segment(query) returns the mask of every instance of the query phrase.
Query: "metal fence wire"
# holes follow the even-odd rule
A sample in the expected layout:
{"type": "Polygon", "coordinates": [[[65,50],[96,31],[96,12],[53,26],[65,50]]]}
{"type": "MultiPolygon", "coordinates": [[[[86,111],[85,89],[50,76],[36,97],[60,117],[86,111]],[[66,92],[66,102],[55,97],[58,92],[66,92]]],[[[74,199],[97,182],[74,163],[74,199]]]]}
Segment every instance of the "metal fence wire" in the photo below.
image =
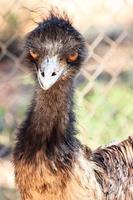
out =
{"type": "MultiPolygon", "coordinates": [[[[22,120],[27,106],[30,102],[33,82],[29,73],[23,62],[23,51],[21,45],[24,35],[35,27],[37,22],[41,20],[47,13],[51,5],[57,7],[61,10],[65,10],[71,17],[75,26],[85,37],[88,43],[89,54],[86,65],[82,68],[75,81],[76,89],[76,106],[75,111],[77,115],[77,125],[80,139],[94,148],[99,145],[105,144],[111,141],[124,138],[132,134],[133,126],[133,108],[132,104],[133,100],[133,14],[133,0],[105,1],[107,0],[93,1],[84,0],[84,2],[80,0],[69,1],[54,0],[56,1],[38,0],[27,1],[25,0],[1,0],[0,3],[0,144],[9,145],[14,142],[14,134],[19,124],[22,120]]],[[[0,158],[4,154],[0,151],[0,158]]],[[[9,199],[9,197],[3,197],[3,199],[9,199]]]]}

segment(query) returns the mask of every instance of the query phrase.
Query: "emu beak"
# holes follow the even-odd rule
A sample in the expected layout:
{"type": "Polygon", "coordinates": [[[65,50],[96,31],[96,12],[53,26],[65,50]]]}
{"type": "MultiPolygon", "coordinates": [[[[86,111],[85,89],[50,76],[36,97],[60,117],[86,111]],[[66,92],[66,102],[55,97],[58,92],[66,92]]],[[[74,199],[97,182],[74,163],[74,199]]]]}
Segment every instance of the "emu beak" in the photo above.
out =
{"type": "Polygon", "coordinates": [[[39,83],[42,88],[42,89],[47,90],[53,85],[54,85],[61,76],[63,74],[64,70],[64,68],[59,66],[59,62],[58,62],[56,57],[52,57],[52,58],[47,59],[43,62],[41,66],[38,70],[38,79],[39,83]]]}

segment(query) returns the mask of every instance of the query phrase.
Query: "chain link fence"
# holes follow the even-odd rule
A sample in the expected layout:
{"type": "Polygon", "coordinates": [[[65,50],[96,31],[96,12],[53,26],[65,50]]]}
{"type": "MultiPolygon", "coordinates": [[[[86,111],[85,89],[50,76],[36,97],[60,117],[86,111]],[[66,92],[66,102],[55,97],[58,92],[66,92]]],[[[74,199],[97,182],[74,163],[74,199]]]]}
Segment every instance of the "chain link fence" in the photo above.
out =
{"type": "MultiPolygon", "coordinates": [[[[88,43],[89,54],[86,65],[81,69],[81,73],[77,77],[75,82],[76,88],[76,106],[75,110],[77,115],[77,126],[80,133],[78,137],[93,148],[99,145],[106,144],[115,140],[123,139],[132,134],[133,124],[133,108],[132,104],[133,100],[133,20],[133,0],[105,1],[107,0],[83,1],[79,0],[71,2],[69,0],[63,2],[59,0],[52,1],[42,0],[25,1],[19,0],[1,0],[0,5],[0,93],[0,157],[7,158],[11,148],[7,146],[13,146],[14,137],[17,127],[23,119],[26,108],[30,102],[33,83],[31,76],[23,64],[23,51],[21,45],[25,34],[30,31],[36,26],[36,22],[40,21],[48,12],[51,5],[57,7],[61,10],[65,10],[71,17],[75,26],[85,37],[88,43]]],[[[10,192],[9,188],[13,188],[9,179],[9,185],[5,181],[0,181],[0,200],[17,198],[12,190],[10,192]]],[[[5,169],[4,164],[0,163],[1,172],[5,169]]]]}

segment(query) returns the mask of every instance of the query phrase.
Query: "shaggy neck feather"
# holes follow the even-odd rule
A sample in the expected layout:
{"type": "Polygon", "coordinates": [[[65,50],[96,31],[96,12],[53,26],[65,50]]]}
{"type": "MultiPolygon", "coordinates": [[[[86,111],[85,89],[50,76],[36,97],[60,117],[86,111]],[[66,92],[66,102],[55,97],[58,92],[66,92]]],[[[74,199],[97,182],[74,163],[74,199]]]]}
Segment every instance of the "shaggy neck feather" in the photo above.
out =
{"type": "Polygon", "coordinates": [[[70,120],[70,114],[72,114],[72,109],[73,105],[72,101],[73,91],[72,87],[72,83],[71,81],[63,83],[57,84],[50,89],[46,91],[42,90],[40,87],[36,89],[33,102],[34,105],[32,109],[33,109],[33,113],[31,117],[31,122],[33,122],[31,125],[34,127],[36,134],[43,134],[44,137],[48,138],[50,137],[53,130],[53,128],[57,130],[60,135],[64,135],[66,132],[67,127],[73,124],[73,121],[70,120]]]}
{"type": "Polygon", "coordinates": [[[24,150],[29,149],[26,151],[34,153],[39,151],[43,149],[47,156],[55,157],[63,157],[59,154],[71,154],[79,148],[79,143],[75,137],[75,131],[74,124],[75,120],[74,115],[72,111],[73,104],[72,100],[73,92],[73,81],[68,81],[61,82],[61,81],[57,84],[55,84],[52,88],[47,91],[42,90],[39,86],[37,86],[34,95],[32,104],[31,109],[25,122],[24,123],[23,127],[20,131],[20,138],[19,140],[23,146],[24,150]]]}

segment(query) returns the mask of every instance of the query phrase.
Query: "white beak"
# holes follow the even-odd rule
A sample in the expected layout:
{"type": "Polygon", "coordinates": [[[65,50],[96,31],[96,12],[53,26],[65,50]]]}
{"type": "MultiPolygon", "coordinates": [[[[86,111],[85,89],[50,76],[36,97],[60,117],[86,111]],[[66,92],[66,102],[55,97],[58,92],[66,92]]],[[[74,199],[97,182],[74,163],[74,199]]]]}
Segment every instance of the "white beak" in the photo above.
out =
{"type": "Polygon", "coordinates": [[[64,68],[63,67],[59,67],[59,62],[57,61],[57,57],[53,57],[48,59],[46,59],[42,64],[40,69],[39,67],[38,74],[38,80],[42,89],[47,90],[60,78],[64,71],[64,68]]]}

